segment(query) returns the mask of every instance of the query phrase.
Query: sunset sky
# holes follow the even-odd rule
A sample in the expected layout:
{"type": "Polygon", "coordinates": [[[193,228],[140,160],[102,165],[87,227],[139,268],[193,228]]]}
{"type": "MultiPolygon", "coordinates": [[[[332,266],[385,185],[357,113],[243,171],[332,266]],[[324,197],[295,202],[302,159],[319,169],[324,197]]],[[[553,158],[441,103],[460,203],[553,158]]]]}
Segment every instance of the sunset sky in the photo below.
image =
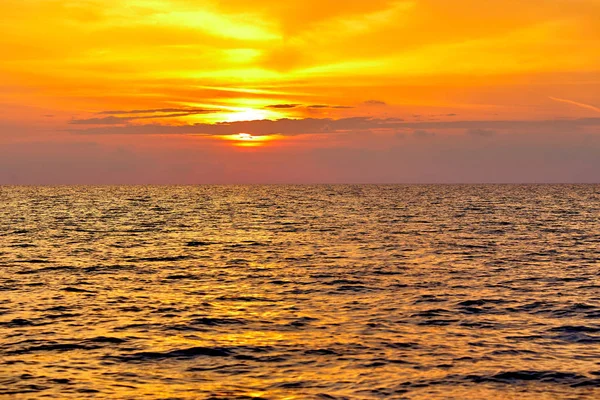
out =
{"type": "Polygon", "coordinates": [[[250,0],[1,0],[0,5],[0,184],[246,183],[593,182],[600,182],[600,0],[418,0],[406,1],[250,0]]]}

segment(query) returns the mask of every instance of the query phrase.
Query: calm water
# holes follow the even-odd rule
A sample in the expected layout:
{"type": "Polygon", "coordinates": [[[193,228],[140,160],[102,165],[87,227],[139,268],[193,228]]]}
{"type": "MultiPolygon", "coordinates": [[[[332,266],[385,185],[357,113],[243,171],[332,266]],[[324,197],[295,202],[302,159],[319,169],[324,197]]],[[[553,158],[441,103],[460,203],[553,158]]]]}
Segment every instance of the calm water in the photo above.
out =
{"type": "Polygon", "coordinates": [[[0,394],[21,398],[280,399],[420,399],[439,398],[572,399],[600,398],[600,186],[219,186],[191,187],[0,187],[0,394]]]}

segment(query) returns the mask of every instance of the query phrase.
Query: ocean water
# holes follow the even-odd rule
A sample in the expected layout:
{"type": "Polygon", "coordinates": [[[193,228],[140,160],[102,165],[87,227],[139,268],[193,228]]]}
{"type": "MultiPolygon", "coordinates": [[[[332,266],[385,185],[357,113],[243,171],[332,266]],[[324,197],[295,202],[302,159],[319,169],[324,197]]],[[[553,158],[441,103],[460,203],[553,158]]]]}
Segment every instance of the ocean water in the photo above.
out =
{"type": "Polygon", "coordinates": [[[41,187],[0,187],[0,395],[17,398],[202,399],[600,399],[600,185],[432,186],[321,186],[41,187]]]}

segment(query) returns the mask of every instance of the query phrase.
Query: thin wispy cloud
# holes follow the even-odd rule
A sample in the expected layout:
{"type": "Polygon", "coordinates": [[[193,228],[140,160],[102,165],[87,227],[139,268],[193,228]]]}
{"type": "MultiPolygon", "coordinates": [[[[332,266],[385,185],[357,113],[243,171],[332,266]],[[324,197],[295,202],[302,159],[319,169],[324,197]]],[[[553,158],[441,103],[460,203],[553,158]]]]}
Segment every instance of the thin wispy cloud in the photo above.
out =
{"type": "Polygon", "coordinates": [[[76,125],[116,125],[125,124],[135,118],[122,117],[108,116],[108,117],[80,119],[74,119],[69,122],[69,124],[76,125]]]}
{"type": "MultiPolygon", "coordinates": [[[[74,119],[69,122],[70,124],[79,125],[114,125],[125,124],[133,120],[154,119],[162,119],[184,117],[192,115],[203,114],[203,112],[190,111],[192,112],[181,112],[166,114],[142,115],[123,117],[110,116],[106,117],[98,117],[83,119],[74,119]]],[[[126,114],[124,112],[120,115],[126,114]]]]}
{"type": "Polygon", "coordinates": [[[362,103],[365,105],[370,106],[386,106],[387,104],[386,102],[378,100],[368,100],[362,103]]]}
{"type": "Polygon", "coordinates": [[[310,110],[327,109],[351,109],[356,108],[352,106],[342,105],[316,104],[312,105],[305,105],[297,103],[285,103],[283,104],[275,104],[264,107],[266,109],[288,109],[305,108],[310,110]]]}
{"type": "Polygon", "coordinates": [[[308,105],[307,108],[312,109],[350,109],[354,108],[353,106],[335,105],[318,104],[314,105],[308,105]]]}
{"type": "Polygon", "coordinates": [[[583,108],[587,109],[600,113],[600,107],[597,107],[592,105],[579,102],[567,99],[558,98],[554,97],[548,97],[552,100],[563,103],[574,105],[583,108]]]}
{"type": "Polygon", "coordinates": [[[295,108],[301,106],[301,104],[276,104],[272,105],[269,105],[264,108],[271,109],[288,109],[295,108]]]}
{"type": "Polygon", "coordinates": [[[194,113],[194,114],[219,112],[222,110],[215,109],[189,108],[162,108],[158,109],[150,109],[128,110],[122,110],[104,111],[98,112],[98,114],[105,115],[118,115],[141,114],[149,114],[172,113],[194,113]]]}

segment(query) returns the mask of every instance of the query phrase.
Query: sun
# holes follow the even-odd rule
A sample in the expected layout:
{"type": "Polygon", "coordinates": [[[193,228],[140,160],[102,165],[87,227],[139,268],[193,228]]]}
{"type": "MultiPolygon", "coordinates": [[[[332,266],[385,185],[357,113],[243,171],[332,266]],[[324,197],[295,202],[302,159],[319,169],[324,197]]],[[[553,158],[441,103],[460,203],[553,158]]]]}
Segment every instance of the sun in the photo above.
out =
{"type": "Polygon", "coordinates": [[[248,133],[238,133],[240,134],[224,135],[219,137],[224,140],[232,141],[235,146],[242,147],[257,147],[262,146],[273,140],[282,139],[281,135],[263,135],[255,136],[248,133]]]}
{"type": "Polygon", "coordinates": [[[249,140],[253,140],[256,138],[251,135],[252,134],[244,133],[239,133],[238,136],[238,140],[246,141],[249,140]]]}
{"type": "Polygon", "coordinates": [[[259,110],[250,108],[246,108],[231,112],[226,115],[226,122],[250,121],[267,119],[270,116],[268,110],[259,110]]]}

